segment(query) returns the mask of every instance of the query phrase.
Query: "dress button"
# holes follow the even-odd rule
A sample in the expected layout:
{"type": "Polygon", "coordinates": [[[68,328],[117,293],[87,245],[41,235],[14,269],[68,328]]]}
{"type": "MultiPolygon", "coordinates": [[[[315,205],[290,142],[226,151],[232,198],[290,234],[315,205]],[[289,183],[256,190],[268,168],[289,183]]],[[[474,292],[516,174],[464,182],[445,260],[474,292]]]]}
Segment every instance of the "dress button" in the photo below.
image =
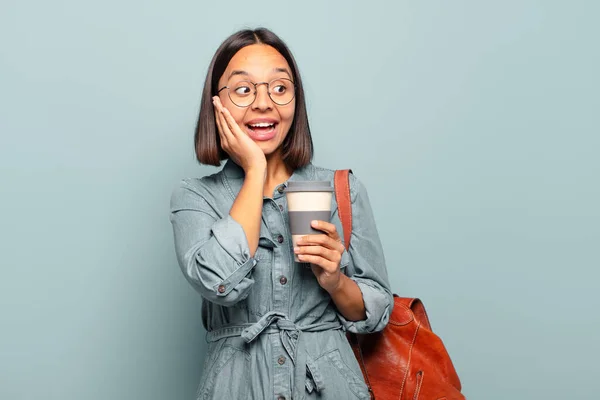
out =
{"type": "Polygon", "coordinates": [[[285,189],[284,185],[280,185],[277,189],[277,190],[279,193],[283,193],[285,189]]]}
{"type": "Polygon", "coordinates": [[[220,293],[224,293],[226,289],[224,285],[219,285],[218,288],[218,292],[220,293]]]}
{"type": "Polygon", "coordinates": [[[281,211],[285,210],[284,209],[283,205],[279,205],[280,212],[281,211]]]}
{"type": "Polygon", "coordinates": [[[284,238],[282,235],[278,235],[277,237],[277,241],[281,244],[282,242],[283,244],[284,238]]]}
{"type": "Polygon", "coordinates": [[[282,356],[278,358],[278,363],[279,365],[283,365],[285,363],[286,359],[286,358],[282,356]]]}
{"type": "Polygon", "coordinates": [[[287,278],[285,276],[281,276],[280,279],[280,283],[281,285],[285,285],[287,282],[287,278]]]}

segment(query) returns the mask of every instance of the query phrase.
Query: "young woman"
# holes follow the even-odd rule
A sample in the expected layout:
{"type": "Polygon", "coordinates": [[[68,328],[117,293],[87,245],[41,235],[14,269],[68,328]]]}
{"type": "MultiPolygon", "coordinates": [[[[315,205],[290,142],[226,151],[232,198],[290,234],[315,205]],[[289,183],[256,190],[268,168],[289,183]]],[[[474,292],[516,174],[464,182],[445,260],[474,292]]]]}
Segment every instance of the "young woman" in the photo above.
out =
{"type": "Polygon", "coordinates": [[[294,248],[289,230],[285,191],[288,182],[298,180],[333,181],[334,171],[312,165],[313,146],[306,110],[303,87],[295,60],[284,42],[268,29],[239,31],[225,40],[214,55],[206,78],[195,137],[195,150],[200,163],[219,166],[222,159],[228,160],[218,173],[198,179],[186,179],[174,190],[171,200],[171,214],[177,258],[185,277],[203,297],[202,318],[207,331],[208,351],[197,395],[198,399],[370,399],[357,361],[345,336],[345,331],[364,333],[382,330],[387,323],[393,304],[383,253],[366,191],[363,185],[351,174],[351,200],[353,212],[353,230],[350,251],[345,251],[335,200],[330,221],[313,221],[313,227],[326,235],[308,235],[294,248]],[[300,262],[294,262],[294,254],[299,254],[300,262]]]}

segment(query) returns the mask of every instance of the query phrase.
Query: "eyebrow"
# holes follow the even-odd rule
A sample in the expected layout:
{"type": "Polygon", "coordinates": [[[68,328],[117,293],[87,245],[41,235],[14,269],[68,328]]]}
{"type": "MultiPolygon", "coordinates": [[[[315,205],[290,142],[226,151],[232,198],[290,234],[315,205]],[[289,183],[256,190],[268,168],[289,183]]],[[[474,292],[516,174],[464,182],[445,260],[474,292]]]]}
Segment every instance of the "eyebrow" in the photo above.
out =
{"type": "Polygon", "coordinates": [[[248,76],[248,73],[246,71],[240,70],[233,70],[230,74],[229,78],[228,79],[232,77],[233,76],[237,75],[241,75],[248,76]]]}
{"type": "Polygon", "coordinates": [[[292,76],[290,72],[289,72],[287,68],[278,67],[273,69],[273,72],[277,72],[286,73],[289,77],[291,80],[292,76]]]}
{"type": "MultiPolygon", "coordinates": [[[[280,73],[284,73],[288,75],[291,80],[292,76],[287,68],[279,67],[277,67],[272,70],[272,72],[280,73]]],[[[233,70],[230,74],[229,79],[234,76],[238,75],[249,76],[248,72],[247,72],[243,70],[233,70]]]]}

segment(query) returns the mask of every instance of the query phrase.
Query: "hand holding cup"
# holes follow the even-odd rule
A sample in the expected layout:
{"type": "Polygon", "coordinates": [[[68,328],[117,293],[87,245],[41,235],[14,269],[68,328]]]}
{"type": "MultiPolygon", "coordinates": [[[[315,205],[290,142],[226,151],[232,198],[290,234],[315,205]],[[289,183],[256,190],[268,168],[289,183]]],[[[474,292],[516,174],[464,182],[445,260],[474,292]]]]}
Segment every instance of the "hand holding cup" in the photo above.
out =
{"type": "Polygon", "coordinates": [[[345,248],[334,224],[324,221],[316,220],[312,222],[312,227],[325,233],[326,234],[315,234],[303,236],[297,243],[294,252],[298,257],[301,262],[306,262],[311,264],[311,268],[317,279],[321,287],[331,293],[336,290],[341,280],[340,262],[342,254],[345,248]]]}

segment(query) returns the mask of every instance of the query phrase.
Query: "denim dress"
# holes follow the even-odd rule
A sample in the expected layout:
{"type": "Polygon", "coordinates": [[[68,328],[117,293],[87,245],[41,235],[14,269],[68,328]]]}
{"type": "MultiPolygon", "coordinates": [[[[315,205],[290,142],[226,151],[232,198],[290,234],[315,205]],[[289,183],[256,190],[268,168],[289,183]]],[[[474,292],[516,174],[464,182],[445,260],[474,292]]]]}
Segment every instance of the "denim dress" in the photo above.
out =
{"type": "MultiPolygon", "coordinates": [[[[296,170],[288,180],[276,188],[271,198],[264,198],[258,248],[252,258],[243,227],[228,215],[244,180],[244,171],[229,159],[220,171],[210,176],[182,180],[172,193],[170,213],[177,259],[185,278],[202,296],[202,322],[207,331],[208,349],[197,392],[197,399],[265,400],[316,399],[326,400],[369,399],[369,394],[360,369],[345,335],[346,331],[368,333],[382,330],[388,322],[393,303],[383,252],[366,190],[354,175],[350,175],[351,200],[353,213],[351,247],[342,254],[341,271],[357,283],[362,293],[366,310],[366,320],[348,321],[338,311],[329,294],[320,287],[308,264],[295,262],[287,212],[285,189],[289,181],[304,180],[333,181],[334,171],[309,164],[296,170]]],[[[339,235],[343,236],[334,195],[330,222],[336,225],[339,235]]]]}

